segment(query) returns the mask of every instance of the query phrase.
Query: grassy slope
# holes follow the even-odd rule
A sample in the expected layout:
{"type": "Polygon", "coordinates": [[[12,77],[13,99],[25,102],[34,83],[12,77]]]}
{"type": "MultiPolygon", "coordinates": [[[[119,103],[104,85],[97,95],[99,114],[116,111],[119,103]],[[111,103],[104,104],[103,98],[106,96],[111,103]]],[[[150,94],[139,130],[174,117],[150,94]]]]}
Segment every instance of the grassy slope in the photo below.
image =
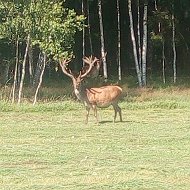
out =
{"type": "Polygon", "coordinates": [[[0,123],[0,189],[11,190],[54,190],[64,189],[71,190],[83,190],[87,189],[98,190],[122,189],[139,190],[147,189],[158,190],[173,190],[190,189],[190,102],[188,93],[183,92],[183,96],[178,92],[166,94],[167,93],[157,92],[157,96],[149,92],[142,92],[141,96],[137,96],[128,102],[122,102],[124,123],[112,124],[113,111],[111,108],[99,111],[102,121],[99,125],[94,123],[95,119],[91,114],[88,126],[83,124],[85,112],[81,105],[72,101],[60,102],[49,104],[40,104],[35,107],[30,105],[14,106],[1,102],[0,123]]]}

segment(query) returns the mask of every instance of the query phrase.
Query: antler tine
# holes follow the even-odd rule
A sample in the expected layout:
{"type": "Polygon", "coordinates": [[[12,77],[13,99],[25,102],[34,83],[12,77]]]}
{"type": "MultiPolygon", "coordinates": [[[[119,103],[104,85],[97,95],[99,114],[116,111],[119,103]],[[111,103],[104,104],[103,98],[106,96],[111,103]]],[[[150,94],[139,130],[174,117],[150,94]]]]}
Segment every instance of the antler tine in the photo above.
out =
{"type": "Polygon", "coordinates": [[[91,62],[92,57],[91,59],[91,57],[86,57],[86,55],[83,59],[84,62],[88,64],[92,63],[91,62]]]}
{"type": "MultiPolygon", "coordinates": [[[[88,57],[85,56],[83,59],[84,62],[90,65],[93,61],[93,56],[92,55],[88,57]]],[[[94,60],[96,58],[95,56],[94,60]]],[[[96,59],[95,63],[97,61],[96,59]]]]}
{"type": "Polygon", "coordinates": [[[93,61],[93,65],[97,60],[98,62],[98,58],[95,57],[93,61]]]}
{"type": "Polygon", "coordinates": [[[64,60],[60,61],[60,65],[64,74],[65,74],[71,78],[73,79],[74,77],[71,71],[70,70],[70,69],[67,68],[66,65],[71,62],[71,59],[67,60],[68,59],[62,59],[64,60]],[[67,71],[69,70],[69,72],[67,71]]]}
{"type": "Polygon", "coordinates": [[[99,60],[95,57],[93,61],[93,59],[91,55],[88,59],[87,57],[83,58],[83,59],[85,63],[89,64],[89,67],[87,71],[82,75],[81,74],[81,78],[83,78],[89,74],[92,69],[92,67],[93,67],[95,62],[99,60]]]}

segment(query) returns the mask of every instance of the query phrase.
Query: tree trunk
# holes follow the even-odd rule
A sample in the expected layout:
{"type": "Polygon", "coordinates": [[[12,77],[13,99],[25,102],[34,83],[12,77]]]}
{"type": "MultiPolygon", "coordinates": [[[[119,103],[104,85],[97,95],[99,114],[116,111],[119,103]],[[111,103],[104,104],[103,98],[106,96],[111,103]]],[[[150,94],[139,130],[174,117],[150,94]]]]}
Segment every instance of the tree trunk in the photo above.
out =
{"type": "Polygon", "coordinates": [[[34,98],[33,105],[35,105],[37,100],[37,96],[42,83],[43,76],[45,69],[46,64],[46,60],[47,58],[45,53],[43,53],[43,63],[40,76],[38,85],[37,86],[34,98]]]}
{"type": "Polygon", "coordinates": [[[156,12],[158,10],[157,1],[158,0],[154,0],[154,4],[156,12]]]}
{"type": "Polygon", "coordinates": [[[88,23],[88,27],[89,39],[90,49],[91,55],[93,55],[93,51],[92,42],[91,32],[90,19],[90,14],[89,1],[87,0],[87,8],[88,16],[87,14],[88,23]]]}
{"type": "Polygon", "coordinates": [[[42,71],[44,60],[44,56],[42,52],[40,52],[38,57],[38,61],[36,67],[34,76],[33,81],[33,86],[35,89],[38,85],[40,79],[40,75],[42,71]]]}
{"type": "Polygon", "coordinates": [[[143,86],[146,86],[147,83],[146,78],[146,65],[147,65],[146,63],[147,59],[146,61],[147,53],[147,17],[148,3],[145,3],[144,6],[144,11],[143,26],[143,41],[142,56],[142,78],[143,86]]]}
{"type": "Polygon", "coordinates": [[[26,61],[28,53],[28,51],[30,43],[30,35],[28,34],[26,45],[25,53],[22,67],[22,73],[19,89],[18,100],[18,104],[20,104],[21,100],[22,93],[23,89],[24,80],[25,76],[25,71],[26,61]]]}
{"type": "Polygon", "coordinates": [[[138,62],[140,71],[142,71],[142,56],[141,41],[140,26],[140,7],[139,0],[138,0],[137,4],[138,2],[138,12],[137,10],[138,14],[137,23],[138,21],[137,26],[138,43],[138,54],[139,52],[138,58],[138,62]]]}
{"type": "Polygon", "coordinates": [[[105,53],[104,38],[103,24],[102,13],[102,7],[101,0],[98,0],[99,16],[100,27],[101,43],[101,55],[103,63],[103,72],[105,81],[107,81],[108,76],[107,73],[107,66],[105,53]]]}
{"type": "Polygon", "coordinates": [[[165,42],[163,38],[162,39],[162,73],[163,83],[165,84],[166,83],[165,70],[165,42]]]}
{"type": "Polygon", "coordinates": [[[131,0],[128,0],[128,6],[129,12],[130,22],[131,38],[133,45],[133,51],[135,62],[136,69],[138,80],[139,86],[142,87],[142,80],[141,75],[142,77],[141,71],[139,67],[139,65],[137,53],[137,49],[135,36],[134,31],[133,22],[133,18],[131,4],[131,0]]]}
{"type": "Polygon", "coordinates": [[[19,60],[19,36],[17,36],[16,49],[16,59],[15,63],[14,78],[12,90],[12,103],[16,102],[15,101],[15,93],[17,81],[18,68],[19,60]]]}
{"type": "Polygon", "coordinates": [[[172,15],[172,39],[173,53],[173,82],[176,83],[177,77],[177,73],[176,58],[176,51],[175,36],[175,18],[173,13],[172,15]]]}
{"type": "Polygon", "coordinates": [[[29,47],[28,58],[29,56],[29,69],[30,81],[30,85],[32,85],[33,79],[33,50],[31,44],[29,47]]]}
{"type": "MultiPolygon", "coordinates": [[[[85,27],[83,27],[82,34],[82,56],[84,59],[85,55],[85,27]]],[[[85,15],[84,11],[85,13],[84,8],[84,0],[82,0],[81,5],[82,5],[81,9],[82,7],[82,15],[85,15]]],[[[83,60],[83,65],[84,67],[85,63],[83,60]]]]}
{"type": "MultiPolygon", "coordinates": [[[[17,85],[19,85],[20,84],[20,80],[21,80],[21,64],[20,61],[18,62],[18,69],[17,69],[17,85]]],[[[19,59],[20,60],[20,59],[19,59]]]]}
{"type": "Polygon", "coordinates": [[[120,9],[119,0],[117,0],[117,20],[118,28],[117,26],[118,32],[118,54],[117,58],[118,62],[118,78],[120,82],[121,78],[121,37],[120,22],[120,9]]]}

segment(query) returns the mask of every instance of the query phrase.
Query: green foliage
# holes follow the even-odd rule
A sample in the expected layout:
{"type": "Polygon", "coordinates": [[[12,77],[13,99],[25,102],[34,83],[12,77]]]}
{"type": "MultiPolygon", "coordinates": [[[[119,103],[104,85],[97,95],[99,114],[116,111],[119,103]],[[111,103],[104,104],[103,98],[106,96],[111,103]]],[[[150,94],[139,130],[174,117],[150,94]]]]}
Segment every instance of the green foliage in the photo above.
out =
{"type": "Polygon", "coordinates": [[[48,1],[44,2],[42,3],[44,4],[37,3],[37,7],[34,13],[33,12],[33,17],[38,19],[39,20],[33,22],[35,26],[33,28],[33,37],[32,35],[33,40],[32,40],[34,45],[38,44],[42,50],[43,50],[48,54],[53,54],[55,59],[59,59],[61,57],[68,56],[72,51],[72,47],[74,43],[74,36],[77,30],[81,30],[82,28],[82,22],[85,18],[82,16],[77,16],[75,11],[73,10],[63,9],[62,4],[63,3],[51,4],[48,1]]]}
{"type": "Polygon", "coordinates": [[[1,19],[0,30],[0,34],[1,38],[8,38],[13,41],[17,41],[16,40],[19,35],[20,40],[24,41],[30,33],[31,43],[34,45],[38,45],[42,51],[49,55],[53,55],[55,59],[72,54],[72,47],[74,43],[74,36],[77,30],[81,30],[83,26],[82,21],[83,23],[84,17],[82,16],[77,16],[75,11],[66,9],[63,6],[65,5],[60,1],[54,0],[36,1],[30,0],[32,1],[0,2],[0,11],[1,19]]]}

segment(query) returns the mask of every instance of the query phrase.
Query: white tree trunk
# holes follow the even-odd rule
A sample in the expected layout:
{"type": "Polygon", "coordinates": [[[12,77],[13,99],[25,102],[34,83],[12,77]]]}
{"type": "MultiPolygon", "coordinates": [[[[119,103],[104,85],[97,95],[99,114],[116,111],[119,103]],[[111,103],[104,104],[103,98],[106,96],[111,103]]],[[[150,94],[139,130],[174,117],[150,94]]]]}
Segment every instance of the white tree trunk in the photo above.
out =
{"type": "Polygon", "coordinates": [[[23,62],[22,67],[22,73],[19,89],[18,100],[18,104],[20,104],[21,100],[22,93],[23,89],[24,80],[25,76],[25,71],[26,61],[28,53],[28,51],[30,43],[30,35],[28,34],[26,45],[25,53],[23,62]]]}
{"type": "Polygon", "coordinates": [[[40,50],[39,56],[38,54],[38,59],[36,67],[35,72],[33,79],[33,86],[34,88],[37,87],[38,83],[39,85],[40,75],[42,71],[44,58],[43,54],[40,50]]]}
{"type": "Polygon", "coordinates": [[[30,45],[29,48],[28,56],[29,58],[29,69],[30,81],[30,85],[32,85],[33,79],[33,52],[32,45],[30,45]]]}
{"type": "Polygon", "coordinates": [[[103,73],[105,81],[107,81],[108,76],[107,73],[107,66],[105,53],[104,38],[103,22],[102,15],[102,7],[101,0],[98,0],[99,16],[100,27],[101,43],[101,55],[103,63],[103,73]]]}
{"type": "Polygon", "coordinates": [[[19,58],[19,36],[17,36],[16,49],[16,59],[15,63],[14,78],[12,90],[12,103],[16,102],[15,101],[15,93],[17,81],[17,74],[18,70],[19,58]]]}
{"type": "MultiPolygon", "coordinates": [[[[17,82],[18,86],[19,86],[21,78],[21,65],[20,60],[19,62],[18,63],[17,76],[17,82]]],[[[21,57],[21,55],[19,55],[19,61],[20,59],[21,57]]]]}
{"type": "Polygon", "coordinates": [[[173,82],[176,83],[177,77],[177,72],[176,59],[177,55],[176,57],[176,51],[175,36],[175,18],[173,13],[172,15],[172,39],[173,53],[173,82]]]}
{"type": "Polygon", "coordinates": [[[92,42],[91,32],[90,21],[90,14],[89,1],[87,0],[87,8],[88,16],[87,14],[88,22],[88,29],[89,39],[90,49],[91,55],[93,55],[93,51],[92,42]]]}
{"type": "Polygon", "coordinates": [[[138,16],[137,23],[138,21],[137,25],[137,29],[138,41],[138,51],[139,55],[138,56],[139,68],[142,72],[142,54],[141,45],[141,41],[140,26],[140,9],[139,0],[138,0],[137,4],[138,2],[138,16]]]}
{"type": "Polygon", "coordinates": [[[45,53],[43,53],[43,65],[40,76],[39,82],[37,86],[34,98],[33,105],[35,105],[37,101],[37,96],[42,83],[44,71],[45,71],[46,61],[47,58],[45,53]]]}
{"type": "MultiPolygon", "coordinates": [[[[82,34],[82,55],[84,59],[85,56],[85,27],[83,27],[82,34]]],[[[82,15],[84,15],[84,0],[82,0],[82,15]]],[[[83,67],[85,63],[84,62],[83,60],[83,67]]]]}
{"type": "Polygon", "coordinates": [[[157,0],[154,0],[154,2],[155,10],[158,11],[157,0]]]}
{"type": "MultiPolygon", "coordinates": [[[[154,6],[156,11],[158,11],[158,9],[157,0],[154,0],[154,6]]],[[[160,34],[161,31],[161,22],[159,22],[158,25],[158,30],[160,34]]]]}
{"type": "Polygon", "coordinates": [[[147,56],[147,15],[148,5],[146,2],[144,5],[144,11],[143,26],[143,40],[142,55],[142,78],[143,86],[146,86],[147,83],[146,78],[146,66],[147,68],[146,64],[147,65],[146,61],[148,60],[146,60],[147,56]]]}
{"type": "Polygon", "coordinates": [[[118,30],[118,54],[117,58],[118,62],[118,79],[121,80],[121,37],[120,22],[120,9],[119,0],[117,0],[117,20],[118,28],[117,26],[118,30]]]}
{"type": "Polygon", "coordinates": [[[133,22],[133,18],[131,4],[131,0],[128,0],[128,6],[130,21],[131,38],[132,39],[133,47],[133,51],[135,62],[136,69],[138,80],[139,86],[142,87],[142,80],[141,75],[142,77],[141,71],[139,67],[139,63],[137,53],[137,48],[135,36],[134,31],[133,22]]]}

